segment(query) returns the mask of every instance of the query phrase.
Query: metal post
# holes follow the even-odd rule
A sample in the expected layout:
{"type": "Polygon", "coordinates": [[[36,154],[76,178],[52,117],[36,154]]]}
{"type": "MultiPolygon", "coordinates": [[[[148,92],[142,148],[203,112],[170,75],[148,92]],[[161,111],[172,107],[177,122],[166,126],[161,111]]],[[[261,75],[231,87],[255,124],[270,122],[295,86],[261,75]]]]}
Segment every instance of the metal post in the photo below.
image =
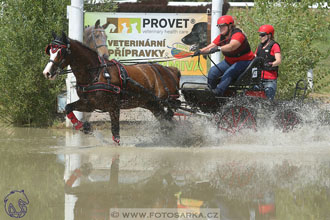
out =
{"type": "MultiPolygon", "coordinates": [[[[71,6],[67,6],[67,18],[69,21],[69,29],[68,36],[72,39],[77,40],[82,42],[83,40],[83,26],[84,12],[83,14],[84,1],[82,0],[71,0],[71,6]]],[[[67,89],[67,103],[71,103],[78,100],[79,99],[75,88],[76,84],[76,80],[73,74],[71,73],[67,75],[66,83],[67,89]]],[[[81,120],[83,116],[82,112],[80,112],[74,111],[74,113],[79,120],[81,120]]],[[[69,127],[71,122],[67,119],[66,120],[66,126],[69,127]]]]}
{"type": "Polygon", "coordinates": [[[309,69],[307,73],[307,79],[309,87],[309,90],[310,88],[313,92],[313,69],[309,69]]]}
{"type": "MultiPolygon", "coordinates": [[[[212,4],[211,21],[211,43],[220,33],[219,27],[218,29],[217,27],[217,19],[222,16],[222,10],[223,0],[212,0],[212,4]]],[[[220,53],[215,53],[211,55],[211,59],[216,63],[218,63],[220,60],[220,53]]]]}

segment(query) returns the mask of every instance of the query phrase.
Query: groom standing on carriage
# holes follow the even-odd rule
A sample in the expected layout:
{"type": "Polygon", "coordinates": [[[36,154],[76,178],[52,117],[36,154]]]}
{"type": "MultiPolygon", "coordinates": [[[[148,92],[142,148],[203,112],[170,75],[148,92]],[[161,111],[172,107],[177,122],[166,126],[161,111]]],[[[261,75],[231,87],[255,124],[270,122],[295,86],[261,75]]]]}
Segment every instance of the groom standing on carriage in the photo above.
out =
{"type": "Polygon", "coordinates": [[[217,96],[223,96],[225,92],[228,87],[234,80],[238,78],[240,74],[244,71],[255,57],[251,49],[248,41],[246,36],[240,29],[235,27],[234,19],[229,15],[224,15],[219,18],[217,22],[217,26],[220,30],[220,34],[215,40],[205,47],[197,51],[196,51],[194,55],[206,54],[215,52],[220,49],[222,52],[225,58],[224,60],[215,66],[211,67],[208,74],[208,84],[212,92],[217,96]]]}

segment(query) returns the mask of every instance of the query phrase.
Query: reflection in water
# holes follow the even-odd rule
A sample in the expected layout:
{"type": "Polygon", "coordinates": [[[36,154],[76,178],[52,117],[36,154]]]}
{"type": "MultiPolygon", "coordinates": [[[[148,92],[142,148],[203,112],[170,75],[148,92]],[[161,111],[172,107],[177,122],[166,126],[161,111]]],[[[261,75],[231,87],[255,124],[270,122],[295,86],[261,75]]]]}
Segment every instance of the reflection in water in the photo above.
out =
{"type": "MultiPolygon", "coordinates": [[[[228,159],[228,162],[221,162],[222,156],[217,161],[211,156],[208,161],[205,157],[215,152],[198,152],[201,157],[188,151],[181,151],[173,152],[164,150],[159,157],[155,157],[157,153],[140,152],[133,150],[122,154],[112,153],[105,155],[94,155],[93,159],[89,158],[78,171],[81,182],[80,186],[71,187],[72,182],[67,181],[65,193],[77,196],[78,199],[74,207],[75,219],[109,219],[109,208],[189,208],[195,210],[202,208],[219,208],[221,213],[221,219],[326,219],[330,214],[328,207],[330,203],[330,193],[327,180],[329,176],[329,165],[321,163],[314,167],[307,164],[296,165],[287,160],[270,166],[263,161],[256,161],[248,164],[249,159],[237,161],[228,159]],[[147,169],[151,166],[144,167],[144,162],[155,159],[152,169],[147,169]],[[131,166],[131,160],[139,160],[131,166]],[[139,175],[138,179],[132,176],[139,175]],[[95,163],[96,167],[90,168],[95,163]]],[[[76,180],[77,171],[72,174],[76,180]]]]}
{"type": "MultiPolygon", "coordinates": [[[[311,134],[307,142],[305,131],[301,130],[296,133],[286,134],[276,137],[268,137],[273,143],[266,143],[266,137],[269,133],[258,133],[253,136],[260,136],[254,143],[251,136],[238,137],[229,137],[223,141],[203,140],[206,146],[193,148],[163,147],[162,142],[153,142],[156,147],[150,148],[153,139],[140,137],[139,141],[125,137],[126,141],[121,147],[105,146],[91,136],[86,136],[74,131],[16,128],[1,130],[0,137],[0,192],[3,198],[12,190],[24,190],[30,202],[25,219],[63,219],[67,220],[94,219],[109,219],[109,208],[181,208],[188,207],[194,210],[205,208],[220,208],[221,219],[330,219],[330,193],[330,154],[328,136],[323,135],[322,131],[311,134]],[[287,140],[294,140],[295,134],[299,147],[287,140]],[[133,143],[141,147],[132,147],[133,143]],[[144,143],[149,146],[143,148],[144,143]]],[[[0,219],[11,219],[4,212],[0,212],[0,219]]]]}

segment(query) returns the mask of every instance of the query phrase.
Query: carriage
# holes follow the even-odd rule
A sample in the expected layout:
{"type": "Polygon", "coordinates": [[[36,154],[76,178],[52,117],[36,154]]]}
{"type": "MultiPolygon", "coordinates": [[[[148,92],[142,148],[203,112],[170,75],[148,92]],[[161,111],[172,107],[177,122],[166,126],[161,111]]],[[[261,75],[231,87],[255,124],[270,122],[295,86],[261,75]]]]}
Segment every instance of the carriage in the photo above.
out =
{"type": "Polygon", "coordinates": [[[261,80],[261,70],[263,63],[262,58],[256,57],[246,69],[229,87],[223,96],[217,97],[211,92],[206,83],[184,82],[180,89],[183,96],[184,100],[177,108],[178,110],[175,115],[179,117],[188,115],[183,112],[189,112],[193,114],[202,115],[207,117],[215,123],[219,129],[232,133],[236,133],[243,129],[248,129],[257,130],[257,124],[262,124],[271,121],[277,128],[283,131],[288,131],[294,128],[303,121],[298,112],[300,105],[306,94],[307,86],[306,81],[299,80],[296,85],[294,96],[294,100],[286,101],[271,101],[267,99],[261,80]]]}

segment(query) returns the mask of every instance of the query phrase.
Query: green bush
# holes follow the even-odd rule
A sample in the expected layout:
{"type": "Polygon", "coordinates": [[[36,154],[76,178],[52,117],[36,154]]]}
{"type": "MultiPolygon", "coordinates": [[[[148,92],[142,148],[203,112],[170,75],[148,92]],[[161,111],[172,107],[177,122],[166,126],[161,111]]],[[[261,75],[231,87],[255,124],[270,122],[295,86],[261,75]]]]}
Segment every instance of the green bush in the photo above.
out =
{"type": "Polygon", "coordinates": [[[117,8],[117,4],[113,1],[115,0],[103,0],[102,3],[98,3],[100,2],[96,0],[84,0],[84,10],[88,12],[114,12],[117,8]]]}
{"type": "MultiPolygon", "coordinates": [[[[300,79],[306,79],[306,74],[309,69],[312,69],[329,54],[329,50],[324,50],[319,47],[312,47],[315,42],[323,41],[326,42],[328,31],[330,27],[329,18],[329,12],[328,8],[322,8],[312,9],[307,7],[317,2],[322,4],[327,1],[313,1],[303,0],[299,2],[291,0],[275,1],[256,0],[254,8],[247,8],[235,11],[234,16],[236,16],[238,25],[242,28],[247,35],[253,51],[260,42],[259,37],[257,32],[259,27],[264,24],[270,24],[274,26],[275,30],[275,40],[281,45],[282,55],[282,63],[280,66],[278,84],[277,98],[290,98],[292,96],[296,82],[300,79]]],[[[320,78],[329,77],[329,71],[318,72],[319,75],[313,77],[320,78]]]]}
{"type": "Polygon", "coordinates": [[[50,124],[56,110],[56,97],[66,81],[58,80],[55,82],[51,82],[45,79],[42,72],[49,59],[44,52],[45,46],[50,42],[52,30],[59,32],[63,30],[67,30],[66,7],[70,2],[67,0],[19,0],[15,1],[9,0],[1,0],[0,27],[0,111],[0,120],[20,125],[45,125],[50,124]]]}
{"type": "MultiPolygon", "coordinates": [[[[70,0],[0,0],[0,91],[0,120],[18,125],[31,125],[35,126],[50,125],[53,121],[56,110],[56,98],[60,91],[64,89],[65,81],[63,76],[55,81],[49,81],[44,78],[42,72],[49,59],[44,52],[46,45],[50,43],[52,30],[58,33],[62,31],[68,32],[68,21],[66,17],[66,7],[70,4],[70,0]]],[[[104,4],[87,4],[91,1],[85,1],[85,5],[88,11],[113,11],[116,6],[112,0],[106,0],[104,4]]]]}

